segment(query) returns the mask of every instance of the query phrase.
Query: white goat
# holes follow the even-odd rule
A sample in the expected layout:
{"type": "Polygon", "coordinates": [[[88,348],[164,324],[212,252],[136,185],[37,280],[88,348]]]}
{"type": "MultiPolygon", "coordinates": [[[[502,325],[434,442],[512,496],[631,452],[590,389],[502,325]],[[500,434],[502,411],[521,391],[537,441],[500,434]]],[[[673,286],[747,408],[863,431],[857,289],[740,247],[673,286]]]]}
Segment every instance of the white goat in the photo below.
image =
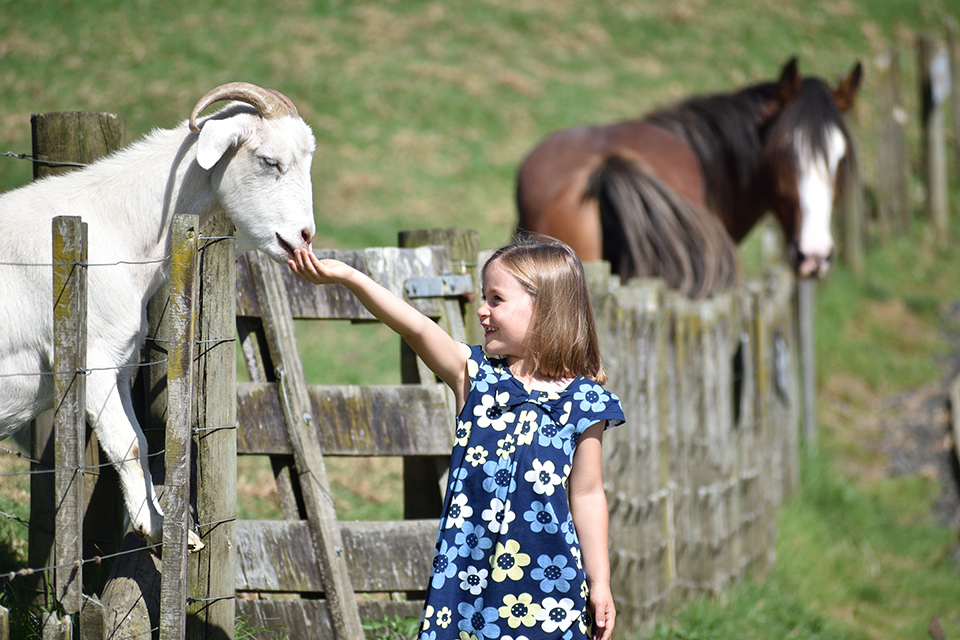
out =
{"type": "MultiPolygon", "coordinates": [[[[224,209],[236,226],[238,252],[257,248],[279,262],[285,262],[296,248],[309,248],[315,231],[310,173],[316,139],[289,99],[278,92],[245,83],[231,83],[214,89],[199,100],[187,121],[172,129],[160,130],[80,171],[48,178],[0,195],[0,438],[4,438],[53,405],[53,336],[51,246],[51,219],[60,215],[79,215],[88,226],[88,263],[88,286],[87,417],[109,459],[118,470],[125,501],[135,532],[155,542],[162,537],[162,512],[152,488],[144,436],[131,407],[130,383],[146,328],[146,304],[168,273],[173,213],[199,214],[202,222],[224,209]],[[197,124],[198,113],[219,100],[237,100],[197,124]]],[[[191,531],[189,546],[196,551],[204,545],[191,531]]]]}

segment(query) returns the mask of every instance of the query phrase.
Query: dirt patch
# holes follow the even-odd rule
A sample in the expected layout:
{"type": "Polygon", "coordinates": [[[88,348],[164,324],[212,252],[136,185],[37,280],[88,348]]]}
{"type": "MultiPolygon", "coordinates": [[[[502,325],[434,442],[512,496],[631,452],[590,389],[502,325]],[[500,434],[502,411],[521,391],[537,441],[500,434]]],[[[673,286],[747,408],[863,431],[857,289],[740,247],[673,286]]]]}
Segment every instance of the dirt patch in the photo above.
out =
{"type": "MultiPolygon", "coordinates": [[[[886,478],[918,475],[934,481],[942,488],[934,506],[935,517],[939,524],[960,531],[960,474],[952,428],[948,388],[960,369],[960,302],[946,305],[943,325],[950,328],[941,336],[949,347],[938,364],[943,372],[940,381],[921,388],[885,396],[857,377],[840,374],[829,375],[820,389],[819,414],[822,423],[831,425],[824,437],[826,445],[835,452],[838,470],[865,483],[877,482],[886,478]]],[[[882,318],[882,324],[893,328],[901,340],[921,340],[925,330],[918,321],[907,322],[911,316],[900,304],[878,303],[870,307],[871,317],[882,318]]]]}

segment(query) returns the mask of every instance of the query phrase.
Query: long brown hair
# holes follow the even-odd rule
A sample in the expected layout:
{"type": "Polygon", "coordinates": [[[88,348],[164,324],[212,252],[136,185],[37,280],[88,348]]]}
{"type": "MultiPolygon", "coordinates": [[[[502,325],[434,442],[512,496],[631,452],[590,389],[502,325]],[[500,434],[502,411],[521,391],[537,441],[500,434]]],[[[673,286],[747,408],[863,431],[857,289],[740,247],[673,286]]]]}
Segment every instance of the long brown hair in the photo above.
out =
{"type": "Polygon", "coordinates": [[[485,277],[488,267],[496,263],[517,279],[534,299],[533,318],[527,345],[537,370],[548,377],[567,378],[582,375],[601,384],[606,382],[607,377],[603,369],[592,307],[581,261],[573,250],[563,242],[544,236],[538,236],[538,241],[520,239],[495,251],[483,267],[480,277],[485,277]]]}

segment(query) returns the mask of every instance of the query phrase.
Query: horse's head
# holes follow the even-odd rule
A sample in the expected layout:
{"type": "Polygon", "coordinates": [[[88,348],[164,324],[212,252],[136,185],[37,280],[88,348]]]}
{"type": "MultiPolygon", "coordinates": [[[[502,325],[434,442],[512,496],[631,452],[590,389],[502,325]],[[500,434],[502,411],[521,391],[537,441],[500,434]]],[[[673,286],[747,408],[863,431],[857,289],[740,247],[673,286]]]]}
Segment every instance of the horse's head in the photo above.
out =
{"type": "Polygon", "coordinates": [[[794,268],[800,277],[823,276],[829,268],[833,250],[833,240],[831,232],[831,212],[839,191],[856,165],[853,143],[841,114],[852,106],[862,77],[862,68],[859,61],[834,89],[818,78],[801,78],[794,58],[783,67],[777,87],[777,94],[764,135],[762,156],[763,176],[768,192],[768,204],[782,224],[789,245],[794,268]]]}

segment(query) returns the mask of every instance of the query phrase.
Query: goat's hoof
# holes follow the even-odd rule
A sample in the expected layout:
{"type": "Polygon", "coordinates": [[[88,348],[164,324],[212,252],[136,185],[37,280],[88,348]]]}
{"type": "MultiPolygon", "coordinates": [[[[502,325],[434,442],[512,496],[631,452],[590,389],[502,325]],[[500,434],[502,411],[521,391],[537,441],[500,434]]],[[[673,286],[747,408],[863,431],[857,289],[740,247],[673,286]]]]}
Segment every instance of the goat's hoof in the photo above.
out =
{"type": "Polygon", "coordinates": [[[188,531],[187,548],[189,553],[195,553],[201,551],[205,546],[200,537],[196,533],[192,531],[188,531]]]}

